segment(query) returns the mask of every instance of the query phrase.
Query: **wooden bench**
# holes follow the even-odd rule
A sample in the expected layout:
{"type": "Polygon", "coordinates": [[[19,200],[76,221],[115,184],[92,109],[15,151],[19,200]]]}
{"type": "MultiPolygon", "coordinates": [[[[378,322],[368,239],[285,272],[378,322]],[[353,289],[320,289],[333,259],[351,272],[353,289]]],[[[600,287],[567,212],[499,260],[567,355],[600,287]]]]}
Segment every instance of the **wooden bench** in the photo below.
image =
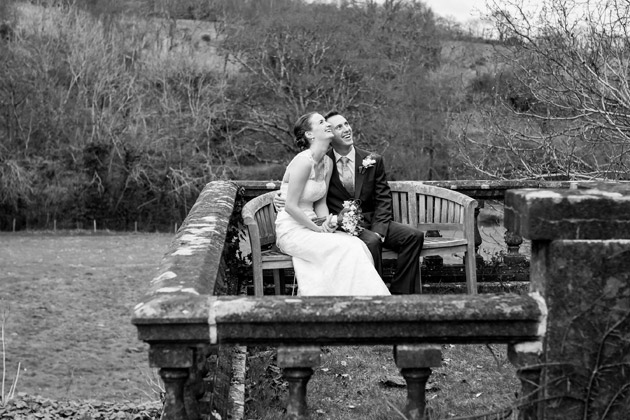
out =
{"type": "MultiPolygon", "coordinates": [[[[426,185],[416,181],[393,181],[389,183],[392,192],[394,220],[416,227],[423,231],[448,231],[452,235],[441,237],[426,237],[420,257],[444,254],[464,253],[464,265],[468,294],[477,294],[475,250],[474,245],[474,211],[477,206],[477,201],[463,194],[448,189],[426,185]]],[[[275,227],[276,211],[273,204],[273,198],[278,192],[274,190],[259,196],[246,203],[242,210],[243,221],[247,228],[252,255],[252,261],[255,296],[263,296],[263,270],[272,270],[274,280],[275,294],[284,294],[284,283],[279,270],[293,268],[292,258],[278,250],[276,243],[275,227]]],[[[398,254],[391,250],[383,249],[383,261],[396,260],[398,254]]],[[[420,277],[417,281],[416,290],[422,290],[420,277]]]]}

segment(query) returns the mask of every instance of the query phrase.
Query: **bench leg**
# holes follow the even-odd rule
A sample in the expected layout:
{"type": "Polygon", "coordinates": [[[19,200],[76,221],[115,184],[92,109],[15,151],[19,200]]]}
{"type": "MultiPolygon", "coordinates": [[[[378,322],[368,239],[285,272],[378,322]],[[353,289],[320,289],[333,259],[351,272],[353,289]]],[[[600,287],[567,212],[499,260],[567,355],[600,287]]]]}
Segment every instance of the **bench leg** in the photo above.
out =
{"type": "Polygon", "coordinates": [[[472,252],[469,246],[469,251],[465,253],[464,258],[465,269],[465,273],[467,289],[467,294],[477,294],[477,289],[476,266],[476,255],[473,248],[472,252]]]}
{"type": "Polygon", "coordinates": [[[442,354],[440,345],[399,345],[394,347],[394,358],[396,363],[407,383],[407,400],[404,413],[409,420],[426,420],[426,384],[431,374],[431,367],[439,367],[441,364],[442,354]]]}
{"type": "Polygon", "coordinates": [[[418,275],[416,279],[415,289],[415,293],[418,294],[422,294],[422,282],[421,278],[422,268],[422,258],[421,256],[418,260],[419,267],[418,270],[418,275]]]}
{"type": "Polygon", "coordinates": [[[291,291],[291,295],[294,296],[296,295],[297,283],[297,278],[294,272],[292,283],[291,291]]]}
{"type": "Polygon", "coordinates": [[[259,297],[264,295],[263,278],[263,272],[261,268],[255,266],[254,265],[253,270],[254,290],[255,296],[259,297]]]}
{"type": "Polygon", "coordinates": [[[284,277],[284,273],[280,274],[280,269],[274,269],[273,272],[274,281],[275,293],[277,295],[284,295],[286,292],[286,287],[284,277]]]}

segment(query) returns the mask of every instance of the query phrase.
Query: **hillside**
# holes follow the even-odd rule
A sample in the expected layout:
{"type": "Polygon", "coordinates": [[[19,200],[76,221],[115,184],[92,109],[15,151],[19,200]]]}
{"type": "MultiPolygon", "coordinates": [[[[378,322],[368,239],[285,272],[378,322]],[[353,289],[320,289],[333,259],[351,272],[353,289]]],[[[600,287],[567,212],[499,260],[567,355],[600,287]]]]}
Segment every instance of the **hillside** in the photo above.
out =
{"type": "MultiPolygon", "coordinates": [[[[100,20],[99,27],[93,29],[109,32],[111,36],[119,36],[127,39],[129,60],[139,60],[150,67],[163,66],[172,61],[185,61],[197,71],[236,71],[236,66],[216,51],[222,40],[215,23],[200,20],[168,19],[152,17],[141,19],[129,16],[116,21],[100,20]]],[[[63,29],[58,24],[63,13],[62,9],[46,7],[29,3],[17,3],[18,14],[17,29],[19,33],[25,34],[41,32],[50,34],[63,29]]],[[[89,15],[84,11],[77,11],[84,19],[89,15]]]]}
{"type": "MultiPolygon", "coordinates": [[[[181,19],[169,19],[154,17],[140,19],[130,16],[122,19],[121,28],[108,28],[104,26],[100,30],[114,29],[117,34],[129,38],[129,55],[148,64],[158,66],[172,60],[184,60],[200,71],[221,71],[236,72],[239,66],[217,51],[223,37],[217,28],[218,23],[201,20],[181,19]]],[[[492,61],[497,45],[479,40],[447,40],[442,42],[440,55],[441,67],[435,72],[447,79],[461,79],[465,88],[472,79],[481,74],[497,72],[497,65],[492,61]]],[[[25,34],[40,31],[47,32],[60,30],[56,23],[61,13],[59,9],[24,2],[17,4],[18,18],[17,30],[25,34]]],[[[88,12],[78,12],[84,14],[88,12]]]]}

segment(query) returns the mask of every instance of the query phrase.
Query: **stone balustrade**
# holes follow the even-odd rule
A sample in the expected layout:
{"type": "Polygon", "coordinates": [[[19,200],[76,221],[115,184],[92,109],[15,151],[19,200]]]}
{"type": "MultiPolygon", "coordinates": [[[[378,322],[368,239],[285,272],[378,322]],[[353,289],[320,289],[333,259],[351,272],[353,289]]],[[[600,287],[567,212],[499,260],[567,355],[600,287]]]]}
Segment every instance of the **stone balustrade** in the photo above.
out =
{"type": "Polygon", "coordinates": [[[503,294],[499,295],[420,295],[369,297],[301,297],[277,296],[255,297],[246,296],[209,298],[209,327],[211,344],[271,345],[279,347],[278,362],[289,385],[287,413],[290,419],[307,419],[306,387],[315,367],[320,364],[320,345],[361,345],[392,344],[396,363],[407,383],[407,405],[402,409],[409,420],[425,419],[425,387],[431,373],[431,368],[441,366],[441,343],[506,343],[514,354],[523,359],[535,357],[541,349],[540,341],[544,335],[546,311],[545,302],[536,295],[503,294]]]}
{"type": "Polygon", "coordinates": [[[531,295],[418,295],[375,298],[261,297],[234,296],[242,276],[233,265],[235,223],[239,214],[240,186],[230,182],[212,182],[206,186],[169,248],[143,300],[135,307],[132,322],[137,327],[139,339],[149,343],[149,365],[159,368],[167,390],[163,419],[198,419],[215,412],[226,419],[230,404],[227,394],[233,345],[263,343],[279,345],[278,360],[290,385],[288,412],[294,418],[306,417],[306,383],[318,361],[320,345],[355,344],[393,344],[395,360],[408,384],[406,413],[411,420],[424,418],[424,386],[432,368],[440,363],[440,343],[507,343],[511,362],[517,366],[523,389],[519,410],[519,419],[622,418],[629,408],[630,297],[630,192],[624,184],[582,185],[577,190],[567,188],[550,191],[540,189],[516,190],[504,189],[507,229],[532,241],[531,295]]]}

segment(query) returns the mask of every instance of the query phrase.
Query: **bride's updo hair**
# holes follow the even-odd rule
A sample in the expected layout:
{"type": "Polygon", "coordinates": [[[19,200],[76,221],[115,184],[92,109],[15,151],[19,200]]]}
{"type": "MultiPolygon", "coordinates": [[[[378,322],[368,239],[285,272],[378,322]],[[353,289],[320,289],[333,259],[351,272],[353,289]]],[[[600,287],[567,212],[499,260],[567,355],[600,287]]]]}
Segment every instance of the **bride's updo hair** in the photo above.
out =
{"type": "Polygon", "coordinates": [[[311,131],[312,127],[311,122],[311,117],[317,113],[315,112],[311,112],[300,116],[296,122],[295,122],[293,131],[294,133],[296,146],[300,148],[300,150],[305,150],[309,148],[310,144],[309,140],[306,138],[305,134],[307,131],[311,131]]]}

